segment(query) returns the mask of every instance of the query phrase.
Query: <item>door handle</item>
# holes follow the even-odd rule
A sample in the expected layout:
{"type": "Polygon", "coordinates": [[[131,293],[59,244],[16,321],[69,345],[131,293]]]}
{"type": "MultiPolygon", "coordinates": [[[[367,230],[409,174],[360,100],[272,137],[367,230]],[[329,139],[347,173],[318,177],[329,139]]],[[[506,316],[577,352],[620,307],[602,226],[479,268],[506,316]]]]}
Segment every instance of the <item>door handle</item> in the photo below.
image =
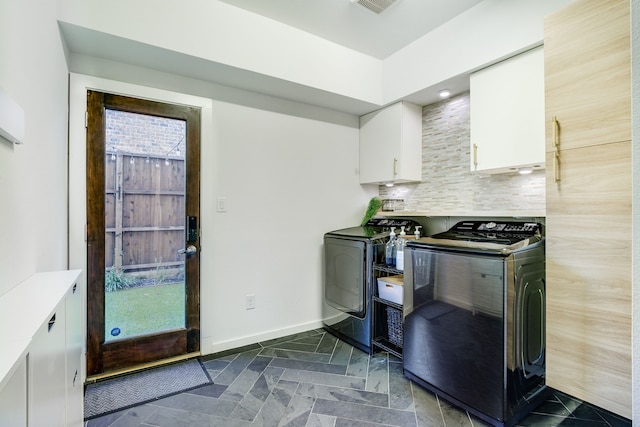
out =
{"type": "Polygon", "coordinates": [[[188,247],[178,250],[178,253],[182,254],[191,255],[195,254],[197,252],[197,248],[195,246],[191,245],[188,246],[188,247]]]}

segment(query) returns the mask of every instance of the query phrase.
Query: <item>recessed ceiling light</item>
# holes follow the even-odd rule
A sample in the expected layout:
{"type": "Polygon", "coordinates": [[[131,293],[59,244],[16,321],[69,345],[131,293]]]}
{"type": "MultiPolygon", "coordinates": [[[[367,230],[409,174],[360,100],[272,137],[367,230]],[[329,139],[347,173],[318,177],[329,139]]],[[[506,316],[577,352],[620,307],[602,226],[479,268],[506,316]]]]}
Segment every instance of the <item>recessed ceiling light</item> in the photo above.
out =
{"type": "Polygon", "coordinates": [[[529,167],[522,167],[518,169],[519,174],[524,175],[529,174],[533,172],[533,168],[529,167]]]}
{"type": "Polygon", "coordinates": [[[439,96],[442,98],[448,98],[450,95],[450,90],[446,89],[444,89],[439,92],[439,96]]]}

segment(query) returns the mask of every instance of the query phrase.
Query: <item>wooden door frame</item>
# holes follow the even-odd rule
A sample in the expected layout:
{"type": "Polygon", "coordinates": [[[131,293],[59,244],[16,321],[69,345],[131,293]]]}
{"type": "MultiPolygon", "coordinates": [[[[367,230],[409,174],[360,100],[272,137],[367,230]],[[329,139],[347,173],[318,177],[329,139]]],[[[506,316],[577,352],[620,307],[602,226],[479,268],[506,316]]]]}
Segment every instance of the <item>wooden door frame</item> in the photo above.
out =
{"type": "Polygon", "coordinates": [[[196,254],[185,257],[185,272],[186,328],[105,343],[105,313],[104,309],[105,265],[105,108],[182,120],[186,122],[186,145],[185,162],[186,166],[185,215],[200,218],[200,108],[159,102],[88,90],[87,95],[87,148],[86,171],[87,223],[86,235],[87,245],[87,375],[94,375],[200,351],[200,267],[200,235],[198,223],[197,241],[188,243],[198,248],[196,254]]]}

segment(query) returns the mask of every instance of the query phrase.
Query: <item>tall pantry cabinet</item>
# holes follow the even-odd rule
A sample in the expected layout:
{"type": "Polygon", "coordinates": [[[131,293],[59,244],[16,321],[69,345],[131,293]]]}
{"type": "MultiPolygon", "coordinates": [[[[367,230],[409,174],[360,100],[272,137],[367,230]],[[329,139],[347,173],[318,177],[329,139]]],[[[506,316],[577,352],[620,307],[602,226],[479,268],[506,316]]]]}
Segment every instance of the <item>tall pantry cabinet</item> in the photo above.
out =
{"type": "Polygon", "coordinates": [[[631,139],[630,0],[579,0],[545,19],[544,35],[546,136],[546,204],[547,343],[547,382],[549,386],[631,419],[631,327],[632,323],[631,300],[631,139]]]}

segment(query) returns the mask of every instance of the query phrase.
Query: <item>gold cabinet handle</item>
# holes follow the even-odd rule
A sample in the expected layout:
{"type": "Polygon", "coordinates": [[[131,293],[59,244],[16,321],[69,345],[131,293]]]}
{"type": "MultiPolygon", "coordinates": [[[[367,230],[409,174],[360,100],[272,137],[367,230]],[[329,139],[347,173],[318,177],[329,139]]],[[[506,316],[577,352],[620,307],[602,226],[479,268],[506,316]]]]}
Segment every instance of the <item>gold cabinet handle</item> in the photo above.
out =
{"type": "Polygon", "coordinates": [[[477,148],[478,150],[477,144],[473,144],[473,163],[475,168],[477,168],[478,163],[477,158],[477,148]]]}
{"type": "Polygon", "coordinates": [[[394,178],[397,174],[397,158],[394,158],[393,168],[393,172],[394,178]]]}
{"type": "Polygon", "coordinates": [[[554,183],[558,183],[560,180],[560,153],[559,149],[560,145],[559,133],[560,127],[559,122],[556,115],[552,117],[554,154],[553,161],[553,173],[554,183]]]}
{"type": "Polygon", "coordinates": [[[558,183],[560,180],[560,169],[559,171],[560,164],[559,166],[560,160],[560,155],[558,150],[556,149],[554,153],[553,162],[553,169],[554,183],[558,183]]]}

